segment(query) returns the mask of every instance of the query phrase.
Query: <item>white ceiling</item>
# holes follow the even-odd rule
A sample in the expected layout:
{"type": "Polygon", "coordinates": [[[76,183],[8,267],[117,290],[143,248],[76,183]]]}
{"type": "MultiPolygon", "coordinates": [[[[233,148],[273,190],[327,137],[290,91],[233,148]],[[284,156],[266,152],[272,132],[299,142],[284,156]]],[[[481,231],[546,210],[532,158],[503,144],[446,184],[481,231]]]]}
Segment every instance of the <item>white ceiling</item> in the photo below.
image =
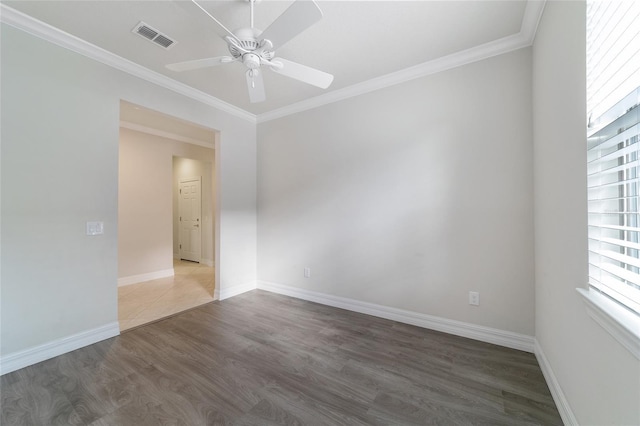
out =
{"type": "MultiPolygon", "coordinates": [[[[225,42],[220,38],[226,33],[189,0],[169,1],[68,1],[49,0],[45,1],[2,1],[8,6],[126,59],[199,90],[257,116],[330,92],[340,90],[382,76],[507,37],[518,35],[524,24],[526,0],[416,1],[318,1],[324,15],[323,19],[278,50],[278,56],[328,72],[335,76],[333,84],[325,91],[268,71],[264,73],[267,101],[256,104],[249,103],[242,63],[233,63],[211,68],[178,73],[166,69],[165,64],[228,54],[225,42]],[[176,45],[166,50],[130,32],[140,20],[178,41],[176,45]]],[[[218,1],[203,0],[199,3],[231,30],[249,25],[249,3],[244,0],[218,1]]],[[[255,5],[255,26],[263,30],[290,5],[293,1],[264,0],[255,5]]]]}

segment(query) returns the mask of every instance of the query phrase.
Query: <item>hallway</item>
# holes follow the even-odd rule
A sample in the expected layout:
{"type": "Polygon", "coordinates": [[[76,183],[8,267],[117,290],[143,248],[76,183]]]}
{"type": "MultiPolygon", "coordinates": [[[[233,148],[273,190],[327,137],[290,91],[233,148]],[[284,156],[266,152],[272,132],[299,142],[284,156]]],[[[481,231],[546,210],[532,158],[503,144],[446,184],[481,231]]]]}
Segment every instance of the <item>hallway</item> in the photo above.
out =
{"type": "Polygon", "coordinates": [[[139,283],[118,288],[118,317],[121,332],[138,326],[152,322],[212,301],[214,292],[214,268],[201,264],[180,260],[174,260],[174,276],[139,283]]]}

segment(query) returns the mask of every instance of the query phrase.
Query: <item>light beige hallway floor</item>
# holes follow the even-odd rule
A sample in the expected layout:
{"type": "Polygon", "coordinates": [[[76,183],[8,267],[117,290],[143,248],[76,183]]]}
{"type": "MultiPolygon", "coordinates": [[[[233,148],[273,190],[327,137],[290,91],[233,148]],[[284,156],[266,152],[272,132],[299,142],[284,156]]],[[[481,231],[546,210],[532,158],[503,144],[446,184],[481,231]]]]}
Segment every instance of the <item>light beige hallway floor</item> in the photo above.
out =
{"type": "Polygon", "coordinates": [[[121,331],[125,330],[163,318],[188,309],[213,301],[214,287],[214,268],[201,264],[179,260],[174,260],[174,266],[175,276],[148,281],[118,288],[118,317],[121,331]]]}

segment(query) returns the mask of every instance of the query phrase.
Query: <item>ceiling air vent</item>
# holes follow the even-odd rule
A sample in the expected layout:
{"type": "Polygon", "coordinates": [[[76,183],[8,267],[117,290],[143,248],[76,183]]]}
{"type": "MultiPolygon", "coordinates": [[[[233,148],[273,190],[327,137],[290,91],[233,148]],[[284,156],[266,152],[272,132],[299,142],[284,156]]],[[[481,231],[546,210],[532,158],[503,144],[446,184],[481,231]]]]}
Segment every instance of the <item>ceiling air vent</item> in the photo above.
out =
{"type": "Polygon", "coordinates": [[[132,32],[139,35],[152,42],[166,49],[167,49],[174,45],[176,41],[171,39],[171,38],[155,29],[145,23],[141,21],[133,28],[132,32]]]}

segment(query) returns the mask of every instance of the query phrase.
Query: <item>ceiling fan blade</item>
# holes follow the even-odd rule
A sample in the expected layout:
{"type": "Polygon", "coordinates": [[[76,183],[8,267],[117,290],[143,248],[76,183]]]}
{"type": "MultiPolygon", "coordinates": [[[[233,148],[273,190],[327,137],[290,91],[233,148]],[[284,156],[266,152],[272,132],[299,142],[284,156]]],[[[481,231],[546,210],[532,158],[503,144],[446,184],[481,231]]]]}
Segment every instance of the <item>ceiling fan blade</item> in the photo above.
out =
{"type": "Polygon", "coordinates": [[[261,39],[270,41],[275,49],[279,48],[300,33],[322,18],[322,12],[314,0],[297,0],[276,19],[261,35],[261,39]]]}
{"type": "Polygon", "coordinates": [[[266,98],[263,79],[261,71],[258,69],[251,69],[246,72],[246,76],[249,95],[250,101],[252,103],[258,103],[264,101],[266,98]]]}
{"type": "Polygon", "coordinates": [[[166,68],[170,69],[170,70],[179,72],[203,68],[216,66],[221,64],[231,62],[236,60],[232,57],[226,56],[221,56],[219,57],[208,58],[175,63],[166,65],[166,68]]]}
{"type": "Polygon", "coordinates": [[[333,80],[333,75],[327,73],[307,66],[280,58],[274,58],[271,62],[273,71],[294,79],[325,89],[329,87],[333,80]]]}

